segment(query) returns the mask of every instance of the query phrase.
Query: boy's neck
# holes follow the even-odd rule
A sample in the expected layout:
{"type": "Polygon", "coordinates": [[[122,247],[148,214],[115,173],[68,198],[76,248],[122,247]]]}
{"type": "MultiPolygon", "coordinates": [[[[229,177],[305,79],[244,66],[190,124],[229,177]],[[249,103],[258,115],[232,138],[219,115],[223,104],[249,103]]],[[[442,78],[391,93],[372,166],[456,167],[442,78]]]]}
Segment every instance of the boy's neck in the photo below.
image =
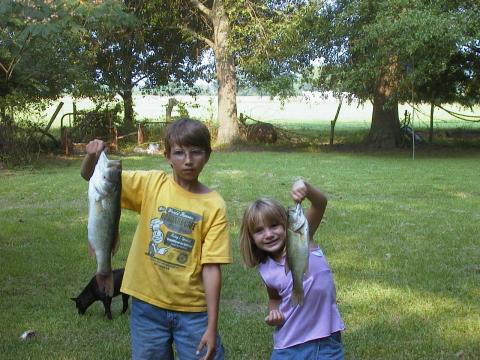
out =
{"type": "Polygon", "coordinates": [[[186,181],[178,177],[173,174],[173,180],[181,187],[185,190],[192,193],[199,194],[205,194],[211,192],[211,190],[200,182],[199,183],[198,179],[191,181],[186,181]]]}

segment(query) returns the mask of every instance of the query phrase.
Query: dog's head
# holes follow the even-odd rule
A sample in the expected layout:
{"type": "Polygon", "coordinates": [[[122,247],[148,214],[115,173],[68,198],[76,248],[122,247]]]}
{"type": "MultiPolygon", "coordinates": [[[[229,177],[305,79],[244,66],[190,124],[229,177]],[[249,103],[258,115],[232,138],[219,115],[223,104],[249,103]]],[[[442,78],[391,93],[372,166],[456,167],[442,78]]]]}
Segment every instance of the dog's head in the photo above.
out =
{"type": "Polygon", "coordinates": [[[78,298],[69,298],[76,303],[76,307],[78,311],[79,314],[81,315],[85,314],[87,308],[88,307],[83,304],[81,299],[77,297],[78,298]]]}

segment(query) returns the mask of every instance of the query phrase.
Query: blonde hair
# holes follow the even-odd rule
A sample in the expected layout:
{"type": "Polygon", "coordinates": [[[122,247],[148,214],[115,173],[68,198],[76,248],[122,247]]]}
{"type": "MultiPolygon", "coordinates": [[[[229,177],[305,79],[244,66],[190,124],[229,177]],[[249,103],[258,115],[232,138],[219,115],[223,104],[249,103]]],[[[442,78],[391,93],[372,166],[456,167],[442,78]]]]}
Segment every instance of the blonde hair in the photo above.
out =
{"type": "Polygon", "coordinates": [[[244,213],[240,230],[240,252],[244,262],[248,267],[253,267],[265,261],[269,255],[268,253],[259,249],[255,244],[252,235],[256,227],[263,224],[278,224],[283,225],[286,230],[287,228],[287,214],[285,208],[276,200],[269,198],[262,198],[255,201],[248,206],[244,213]]]}

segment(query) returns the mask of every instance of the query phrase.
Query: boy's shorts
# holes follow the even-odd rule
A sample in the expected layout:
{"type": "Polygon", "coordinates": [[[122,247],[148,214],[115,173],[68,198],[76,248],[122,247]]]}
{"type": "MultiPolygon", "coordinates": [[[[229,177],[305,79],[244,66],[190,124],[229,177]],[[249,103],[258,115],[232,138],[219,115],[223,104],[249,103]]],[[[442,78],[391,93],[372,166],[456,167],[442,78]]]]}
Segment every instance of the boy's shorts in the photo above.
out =
{"type": "Polygon", "coordinates": [[[306,360],[344,360],[344,354],[340,330],[327,337],[310,341],[284,349],[274,349],[270,360],[295,360],[299,359],[306,360]]]}
{"type": "MultiPolygon", "coordinates": [[[[206,355],[206,347],[197,355],[196,350],[207,327],[208,319],[207,312],[199,312],[195,313],[172,311],[166,310],[147,303],[132,297],[131,316],[130,324],[131,330],[132,360],[151,360],[155,359],[168,360],[173,360],[174,356],[173,343],[175,346],[175,351],[178,359],[183,360],[197,360],[206,355]]],[[[214,360],[224,360],[224,349],[220,338],[217,333],[216,350],[214,360]]]]}

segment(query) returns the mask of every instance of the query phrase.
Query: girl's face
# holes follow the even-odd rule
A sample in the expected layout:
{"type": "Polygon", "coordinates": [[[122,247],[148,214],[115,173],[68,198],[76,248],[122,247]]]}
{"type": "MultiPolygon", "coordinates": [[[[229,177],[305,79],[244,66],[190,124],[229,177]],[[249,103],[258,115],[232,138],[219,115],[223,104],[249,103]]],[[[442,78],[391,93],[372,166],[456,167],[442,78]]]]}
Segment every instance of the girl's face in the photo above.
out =
{"type": "Polygon", "coordinates": [[[284,250],[285,246],[286,234],[285,228],[282,224],[278,223],[273,223],[269,224],[265,223],[262,223],[253,228],[252,237],[255,244],[257,248],[270,254],[270,256],[276,260],[278,260],[282,257],[284,250]]]}

